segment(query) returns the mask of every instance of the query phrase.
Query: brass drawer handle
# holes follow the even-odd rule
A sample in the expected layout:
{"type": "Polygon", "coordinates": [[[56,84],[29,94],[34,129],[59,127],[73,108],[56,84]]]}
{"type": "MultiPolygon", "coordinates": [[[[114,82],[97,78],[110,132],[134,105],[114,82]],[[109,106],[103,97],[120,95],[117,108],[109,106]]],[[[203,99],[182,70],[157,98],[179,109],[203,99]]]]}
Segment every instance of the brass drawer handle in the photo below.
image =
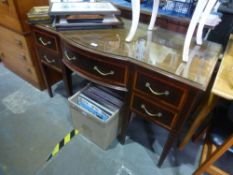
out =
{"type": "Polygon", "coordinates": [[[20,59],[24,61],[26,61],[26,56],[22,54],[22,55],[19,56],[20,59]]]}
{"type": "Polygon", "coordinates": [[[76,60],[76,57],[75,56],[71,57],[69,56],[67,51],[65,49],[64,54],[65,56],[69,61],[76,60]]]}
{"type": "Polygon", "coordinates": [[[114,71],[113,70],[109,71],[111,72],[105,73],[99,70],[97,66],[94,66],[93,69],[97,71],[99,74],[103,76],[114,75],[114,71]]]}
{"type": "Polygon", "coordinates": [[[43,55],[43,57],[46,61],[46,62],[50,63],[54,63],[55,61],[55,59],[50,59],[46,56],[48,55],[43,55]]]}
{"type": "Polygon", "coordinates": [[[30,68],[27,68],[27,72],[31,74],[32,72],[30,68]]]}
{"type": "Polygon", "coordinates": [[[41,44],[45,46],[53,44],[51,42],[51,41],[44,42],[42,37],[39,37],[39,42],[40,40],[41,44]]]}
{"type": "Polygon", "coordinates": [[[147,110],[145,105],[143,104],[142,103],[141,107],[145,112],[146,114],[152,117],[162,117],[162,113],[160,112],[159,112],[156,114],[151,113],[147,110]]]}
{"type": "Polygon", "coordinates": [[[21,40],[17,39],[15,39],[16,44],[21,47],[23,46],[23,44],[21,40]]]}
{"type": "Polygon", "coordinates": [[[171,93],[167,90],[166,90],[163,92],[157,92],[152,89],[149,82],[146,82],[145,87],[146,87],[150,90],[152,94],[159,96],[165,95],[166,96],[167,96],[171,93]]]}

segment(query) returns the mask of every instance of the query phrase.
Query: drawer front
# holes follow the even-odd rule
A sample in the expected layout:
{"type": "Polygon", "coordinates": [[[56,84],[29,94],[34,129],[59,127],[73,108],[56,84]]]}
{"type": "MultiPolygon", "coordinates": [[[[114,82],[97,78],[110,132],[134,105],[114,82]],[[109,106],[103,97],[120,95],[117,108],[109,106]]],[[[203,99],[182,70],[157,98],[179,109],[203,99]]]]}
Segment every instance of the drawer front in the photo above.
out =
{"type": "Polygon", "coordinates": [[[14,59],[7,57],[4,55],[3,59],[3,63],[10,69],[14,72],[15,72],[21,76],[22,76],[28,80],[31,80],[37,83],[39,82],[39,80],[36,74],[35,69],[34,67],[27,65],[23,64],[20,62],[14,61],[14,59]]]}
{"type": "Polygon", "coordinates": [[[126,86],[127,80],[127,65],[117,64],[112,60],[111,63],[108,58],[104,58],[98,59],[99,55],[91,56],[91,57],[80,55],[77,50],[75,51],[68,48],[64,48],[63,55],[64,59],[65,59],[70,62],[76,66],[80,73],[84,74],[84,75],[97,80],[100,81],[114,85],[126,86]]]}
{"type": "Polygon", "coordinates": [[[16,47],[20,49],[27,50],[28,50],[27,43],[27,42],[24,36],[21,35],[17,33],[5,28],[0,26],[0,36],[1,40],[0,42],[5,45],[10,44],[15,48],[16,47]]]}
{"type": "Polygon", "coordinates": [[[144,98],[138,95],[134,94],[133,95],[131,102],[131,110],[137,113],[147,119],[168,129],[172,129],[171,128],[175,120],[177,114],[173,111],[165,108],[161,106],[148,101],[143,99],[144,98]]]}
{"type": "Polygon", "coordinates": [[[166,79],[159,78],[155,73],[150,75],[140,71],[137,71],[136,74],[135,82],[134,87],[135,90],[149,97],[151,97],[171,105],[175,107],[180,107],[182,103],[183,98],[184,99],[186,90],[179,87],[174,84],[170,83],[168,78],[166,79]]]}
{"type": "MultiPolygon", "coordinates": [[[[0,48],[2,52],[3,56],[11,60],[13,60],[22,64],[29,65],[29,66],[33,66],[33,65],[30,54],[27,48],[26,42],[24,38],[22,38],[23,43],[22,46],[19,46],[19,45],[12,42],[11,41],[13,40],[5,40],[8,38],[1,38],[0,43],[0,48]]],[[[2,34],[0,30],[0,35],[2,34]]],[[[9,37],[9,39],[13,39],[11,38],[9,37]]]]}
{"type": "Polygon", "coordinates": [[[38,47],[37,49],[38,55],[41,61],[49,65],[51,65],[57,67],[59,70],[61,67],[61,57],[60,59],[57,55],[38,47]]]}
{"type": "Polygon", "coordinates": [[[7,27],[20,32],[22,30],[21,26],[20,21],[18,18],[17,14],[13,0],[1,0],[0,3],[0,24],[1,24],[7,27]]]}
{"type": "Polygon", "coordinates": [[[58,45],[56,37],[50,34],[46,33],[46,34],[36,30],[35,32],[34,30],[36,41],[36,43],[41,46],[56,52],[58,52],[58,45]]]}

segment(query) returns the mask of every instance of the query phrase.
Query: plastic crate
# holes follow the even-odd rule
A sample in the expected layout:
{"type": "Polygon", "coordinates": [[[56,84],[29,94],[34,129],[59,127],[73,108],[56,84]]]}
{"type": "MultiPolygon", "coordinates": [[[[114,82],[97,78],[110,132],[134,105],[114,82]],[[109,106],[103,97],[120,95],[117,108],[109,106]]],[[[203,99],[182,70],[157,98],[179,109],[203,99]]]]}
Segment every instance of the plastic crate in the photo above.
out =
{"type": "Polygon", "coordinates": [[[179,16],[191,16],[193,11],[193,1],[188,1],[184,2],[180,1],[168,0],[165,5],[161,8],[159,9],[163,12],[176,15],[179,16]]]}
{"type": "Polygon", "coordinates": [[[106,149],[112,144],[113,140],[117,137],[119,125],[119,117],[120,109],[115,111],[113,115],[109,117],[109,119],[104,121],[90,113],[90,112],[86,110],[77,104],[78,97],[82,91],[90,85],[87,85],[86,87],[79,91],[71,97],[69,98],[68,99],[70,105],[70,109],[72,118],[72,122],[75,128],[80,131],[80,135],[81,134],[97,145],[101,148],[105,150],[106,149]]]}

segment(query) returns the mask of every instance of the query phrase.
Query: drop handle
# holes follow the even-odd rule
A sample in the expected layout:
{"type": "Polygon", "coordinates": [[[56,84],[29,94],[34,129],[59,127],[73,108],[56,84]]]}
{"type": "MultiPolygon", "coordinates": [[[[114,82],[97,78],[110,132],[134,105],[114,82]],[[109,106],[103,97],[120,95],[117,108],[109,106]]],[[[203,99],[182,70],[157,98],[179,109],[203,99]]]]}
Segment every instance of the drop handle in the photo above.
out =
{"type": "Polygon", "coordinates": [[[19,56],[20,59],[24,61],[26,61],[26,56],[22,54],[22,55],[19,56]]]}
{"type": "Polygon", "coordinates": [[[152,113],[148,111],[148,110],[144,104],[142,104],[141,107],[147,115],[151,116],[152,117],[162,117],[162,114],[163,113],[159,112],[155,114],[152,113]]]}
{"type": "Polygon", "coordinates": [[[67,51],[65,49],[64,53],[65,57],[70,61],[78,59],[74,56],[72,57],[69,56],[67,51]]]}
{"type": "Polygon", "coordinates": [[[47,46],[52,44],[51,41],[49,41],[45,42],[42,37],[39,37],[39,41],[40,41],[42,45],[47,46]]]}
{"type": "Polygon", "coordinates": [[[46,61],[46,62],[50,63],[54,63],[55,61],[55,59],[50,59],[46,56],[48,55],[44,55],[43,57],[46,61]]]}
{"type": "Polygon", "coordinates": [[[114,71],[112,69],[111,71],[106,73],[100,70],[99,69],[97,66],[94,66],[93,69],[101,75],[103,76],[114,75],[114,71]]]}
{"type": "Polygon", "coordinates": [[[163,95],[167,96],[171,93],[167,90],[166,90],[163,92],[158,92],[152,89],[149,82],[146,82],[145,87],[147,87],[150,91],[151,93],[157,96],[162,96],[163,95]]]}
{"type": "Polygon", "coordinates": [[[16,44],[21,47],[23,46],[23,44],[21,40],[17,39],[15,39],[16,44]]]}

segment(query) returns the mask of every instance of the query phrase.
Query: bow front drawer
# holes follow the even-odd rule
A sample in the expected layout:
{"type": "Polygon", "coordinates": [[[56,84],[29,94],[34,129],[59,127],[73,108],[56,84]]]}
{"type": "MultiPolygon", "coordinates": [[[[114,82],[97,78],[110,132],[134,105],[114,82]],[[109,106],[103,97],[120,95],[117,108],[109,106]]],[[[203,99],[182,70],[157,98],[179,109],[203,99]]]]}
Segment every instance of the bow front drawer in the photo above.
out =
{"type": "Polygon", "coordinates": [[[156,76],[158,75],[156,73],[150,74],[146,72],[137,71],[135,79],[134,88],[137,92],[141,93],[149,98],[153,98],[157,100],[158,101],[165,103],[176,108],[180,108],[183,99],[185,98],[186,92],[185,88],[181,86],[179,86],[171,81],[170,81],[168,77],[161,77],[161,75],[156,76]]]}
{"type": "Polygon", "coordinates": [[[65,61],[65,62],[72,63],[71,65],[75,65],[76,70],[87,78],[91,78],[92,80],[96,80],[102,82],[112,85],[121,86],[126,86],[128,74],[127,64],[125,64],[118,60],[114,60],[107,57],[103,57],[99,55],[85,55],[85,51],[82,51],[77,48],[76,49],[72,49],[67,47],[64,47],[63,52],[63,57],[65,61]]]}

